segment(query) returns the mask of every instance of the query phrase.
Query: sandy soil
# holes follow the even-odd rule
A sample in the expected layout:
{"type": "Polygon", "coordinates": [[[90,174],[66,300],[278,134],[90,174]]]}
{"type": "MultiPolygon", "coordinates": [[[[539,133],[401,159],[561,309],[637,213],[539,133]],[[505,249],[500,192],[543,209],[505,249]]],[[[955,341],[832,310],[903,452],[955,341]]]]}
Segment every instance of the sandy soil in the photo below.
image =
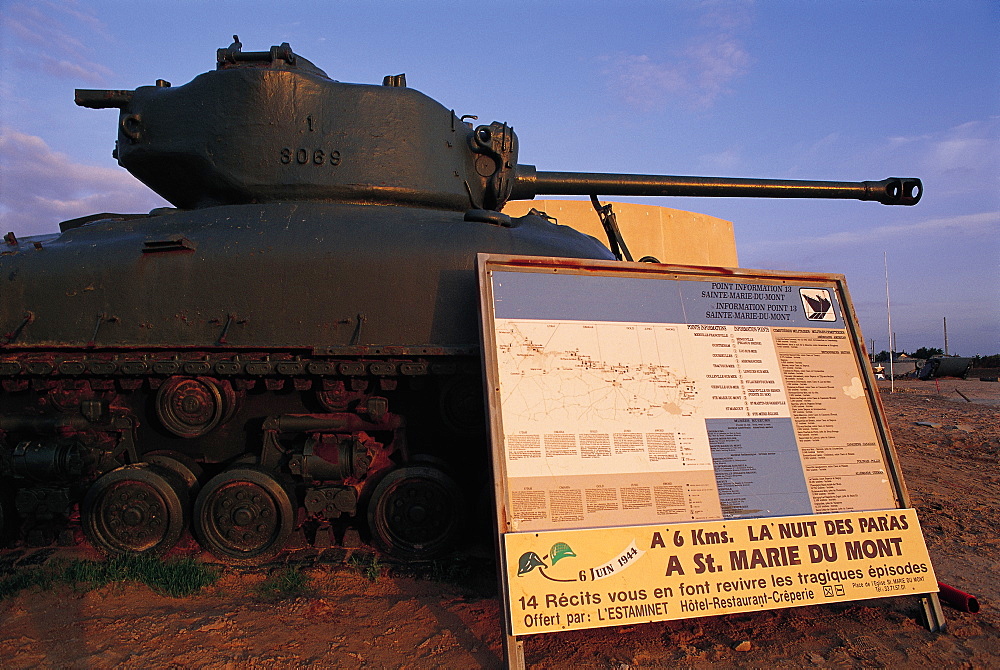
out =
{"type": "MultiPolygon", "coordinates": [[[[936,382],[897,381],[891,394],[888,382],[881,383],[883,401],[914,507],[918,510],[938,579],[979,597],[981,613],[964,614],[946,607],[948,633],[932,634],[922,626],[918,602],[912,597],[527,637],[525,646],[528,665],[533,668],[760,667],[1000,667],[1000,581],[996,577],[1000,536],[1000,383],[949,379],[936,382]]],[[[250,571],[227,570],[220,582],[193,597],[177,599],[155,594],[145,586],[117,584],[84,594],[62,586],[45,592],[29,591],[0,603],[0,665],[6,668],[198,667],[203,668],[262,667],[476,668],[501,666],[500,608],[496,598],[471,587],[468,578],[449,583],[382,572],[374,581],[344,561],[350,553],[339,549],[315,557],[293,552],[289,560],[306,561],[311,579],[308,593],[285,599],[261,595],[259,585],[276,566],[250,571]]],[[[43,550],[10,555],[7,560],[41,561],[50,555],[43,550]]]]}

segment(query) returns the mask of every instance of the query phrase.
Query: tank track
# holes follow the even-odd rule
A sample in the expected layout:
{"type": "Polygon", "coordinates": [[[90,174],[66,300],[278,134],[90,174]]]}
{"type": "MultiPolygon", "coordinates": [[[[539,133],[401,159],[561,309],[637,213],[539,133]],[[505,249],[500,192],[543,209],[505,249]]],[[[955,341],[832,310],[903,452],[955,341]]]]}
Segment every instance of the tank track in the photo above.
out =
{"type": "Polygon", "coordinates": [[[293,529],[303,530],[320,547],[353,528],[378,549],[403,559],[428,559],[447,551],[462,533],[466,499],[475,500],[488,475],[479,361],[469,351],[366,349],[372,356],[332,357],[299,352],[227,351],[8,351],[0,356],[0,538],[39,546],[69,543],[81,533],[104,553],[164,553],[190,530],[206,550],[228,563],[263,563],[281,550],[293,529]]]}
{"type": "Polygon", "coordinates": [[[479,361],[463,359],[468,349],[447,350],[423,348],[418,351],[439,357],[446,355],[450,360],[441,361],[417,357],[399,357],[414,348],[364,348],[380,356],[376,358],[343,360],[290,353],[276,354],[272,352],[208,353],[193,355],[189,352],[60,354],[28,352],[0,356],[0,383],[5,392],[24,390],[29,382],[39,385],[54,379],[84,379],[101,384],[116,380],[124,391],[139,387],[131,382],[178,374],[195,375],[212,374],[235,379],[239,384],[251,389],[256,381],[273,382],[298,381],[302,384],[333,376],[360,377],[370,376],[382,379],[479,372],[479,361]]]}

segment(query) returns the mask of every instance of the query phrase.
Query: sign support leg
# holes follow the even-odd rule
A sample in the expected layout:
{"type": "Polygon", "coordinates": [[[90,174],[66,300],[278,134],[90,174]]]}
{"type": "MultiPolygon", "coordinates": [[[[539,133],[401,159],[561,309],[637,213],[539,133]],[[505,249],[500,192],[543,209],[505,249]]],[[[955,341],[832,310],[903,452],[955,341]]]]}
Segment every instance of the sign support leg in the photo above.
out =
{"type": "Polygon", "coordinates": [[[945,632],[947,623],[942,610],[939,597],[937,593],[932,593],[920,597],[921,604],[923,608],[925,624],[931,632],[945,632]]]}
{"type": "Polygon", "coordinates": [[[523,641],[514,636],[509,635],[505,635],[504,640],[504,656],[507,670],[526,670],[523,641]]]}

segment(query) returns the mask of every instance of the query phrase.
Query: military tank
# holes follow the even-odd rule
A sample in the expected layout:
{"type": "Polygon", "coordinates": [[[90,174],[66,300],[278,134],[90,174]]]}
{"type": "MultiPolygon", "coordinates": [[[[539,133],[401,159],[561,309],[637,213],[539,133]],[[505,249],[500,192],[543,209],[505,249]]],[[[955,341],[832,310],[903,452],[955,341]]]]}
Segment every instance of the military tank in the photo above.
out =
{"type": "Polygon", "coordinates": [[[381,86],[337,82],[285,44],[260,52],[243,52],[238,40],[217,53],[217,67],[176,88],[163,80],[131,90],[77,90],[77,105],[120,110],[115,155],[120,165],[174,205],[144,214],[102,213],[62,222],[59,233],[20,239],[8,232],[0,249],[0,526],[4,539],[40,545],[85,539],[106,553],[166,553],[190,530],[202,547],[227,563],[259,563],[281,550],[294,530],[318,543],[354,526],[378,549],[406,559],[427,559],[448,550],[470,524],[468,513],[489,481],[478,330],[477,252],[601,259],[621,258],[624,244],[605,210],[609,246],[534,212],[516,218],[501,213],[505,202],[542,195],[657,195],[850,198],[914,205],[923,190],[915,178],[852,183],[545,172],[517,163],[518,139],[506,123],[476,125],[405,84],[404,75],[387,76],[381,86]]]}

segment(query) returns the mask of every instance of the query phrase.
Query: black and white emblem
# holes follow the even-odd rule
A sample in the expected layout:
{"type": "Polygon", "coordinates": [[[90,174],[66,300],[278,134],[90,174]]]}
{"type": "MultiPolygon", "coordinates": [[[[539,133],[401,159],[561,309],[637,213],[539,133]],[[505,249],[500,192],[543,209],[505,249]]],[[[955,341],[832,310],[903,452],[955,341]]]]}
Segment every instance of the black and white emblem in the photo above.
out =
{"type": "Polygon", "coordinates": [[[803,305],[804,311],[808,320],[819,321],[836,321],[836,315],[833,308],[833,303],[828,289],[808,288],[800,288],[799,290],[803,305]]]}

